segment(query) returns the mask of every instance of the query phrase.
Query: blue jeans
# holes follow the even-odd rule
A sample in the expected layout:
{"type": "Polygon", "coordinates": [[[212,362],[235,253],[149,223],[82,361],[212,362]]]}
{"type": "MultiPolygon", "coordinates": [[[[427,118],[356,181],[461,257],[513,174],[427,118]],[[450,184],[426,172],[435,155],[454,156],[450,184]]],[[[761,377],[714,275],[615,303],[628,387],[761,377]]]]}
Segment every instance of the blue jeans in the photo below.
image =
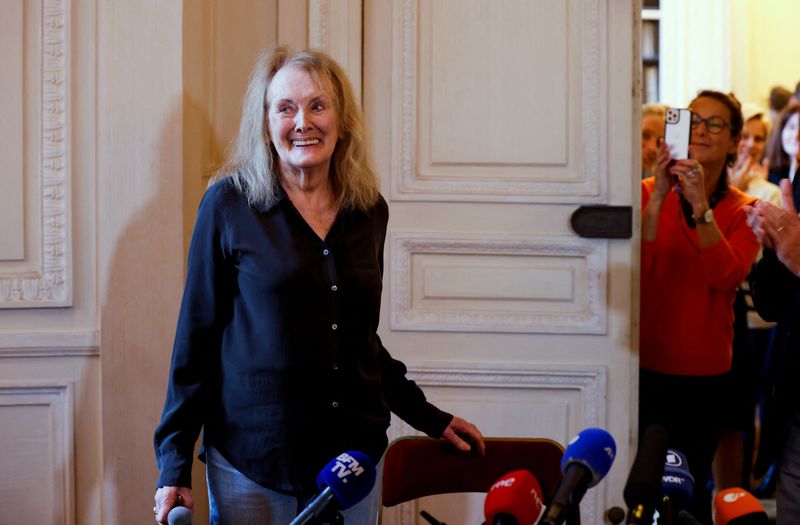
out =
{"type": "MultiPolygon", "coordinates": [[[[304,507],[303,502],[296,497],[276,492],[254,482],[239,472],[215,449],[209,446],[206,450],[206,477],[208,489],[211,525],[288,525],[304,507]]],[[[376,523],[380,505],[382,461],[377,466],[376,483],[369,495],[357,504],[343,512],[345,525],[364,525],[376,523]]]]}

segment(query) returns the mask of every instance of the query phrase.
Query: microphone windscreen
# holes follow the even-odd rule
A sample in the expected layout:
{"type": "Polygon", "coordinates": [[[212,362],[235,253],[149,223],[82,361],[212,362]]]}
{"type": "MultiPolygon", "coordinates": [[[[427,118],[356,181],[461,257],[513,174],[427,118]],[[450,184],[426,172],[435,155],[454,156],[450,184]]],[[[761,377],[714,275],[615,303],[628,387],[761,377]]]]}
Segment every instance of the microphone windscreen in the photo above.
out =
{"type": "Polygon", "coordinates": [[[769,520],[764,508],[754,496],[742,488],[734,487],[718,492],[714,499],[713,505],[714,525],[767,525],[769,520]]]}
{"type": "Polygon", "coordinates": [[[192,525],[192,513],[187,507],[181,506],[177,506],[172,508],[168,514],[167,521],[168,525],[192,525]]]}
{"type": "Polygon", "coordinates": [[[567,468],[571,465],[577,463],[583,465],[591,472],[592,479],[588,487],[593,487],[607,474],[611,467],[616,454],[616,444],[610,433],[603,429],[597,428],[589,428],[580,432],[568,443],[561,461],[561,467],[562,473],[566,473],[567,468]]]}
{"type": "Polygon", "coordinates": [[[685,507],[691,498],[694,488],[694,479],[688,468],[688,462],[685,456],[677,450],[669,449],[667,451],[665,464],[661,482],[662,496],[669,497],[672,502],[679,508],[685,507]]]}
{"type": "Polygon", "coordinates": [[[644,505],[650,508],[655,508],[661,494],[661,486],[668,441],[668,435],[666,429],[658,425],[652,425],[646,429],[641,441],[623,492],[624,499],[629,508],[634,508],[639,505],[644,505]]]}
{"type": "Polygon", "coordinates": [[[528,470],[517,470],[503,476],[493,484],[486,496],[484,507],[484,514],[487,525],[495,524],[498,517],[502,515],[513,517],[519,525],[533,525],[540,516],[543,506],[543,493],[540,485],[534,476],[528,470]]]}
{"type": "Polygon", "coordinates": [[[366,454],[356,451],[350,451],[341,454],[327,464],[320,472],[317,477],[318,490],[322,491],[329,486],[336,500],[338,509],[348,509],[360,501],[370,493],[374,485],[376,477],[376,470],[372,461],[366,454]]]}

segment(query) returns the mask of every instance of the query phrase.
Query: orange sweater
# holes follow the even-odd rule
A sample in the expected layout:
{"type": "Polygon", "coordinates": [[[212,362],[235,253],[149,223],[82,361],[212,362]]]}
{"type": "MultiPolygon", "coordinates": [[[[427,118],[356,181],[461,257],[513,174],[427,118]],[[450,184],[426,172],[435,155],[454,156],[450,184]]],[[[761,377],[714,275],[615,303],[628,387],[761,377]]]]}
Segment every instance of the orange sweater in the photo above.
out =
{"type": "MultiPolygon", "coordinates": [[[[696,230],[688,227],[684,219],[677,194],[670,190],[662,208],[655,241],[642,241],[641,258],[640,362],[641,368],[665,374],[697,376],[722,374],[730,370],[733,332],[733,303],[737,288],[746,277],[760,247],[747,222],[743,206],[751,204],[756,200],[731,187],[725,197],[714,209],[714,218],[724,238],[709,248],[700,249],[696,230]]],[[[646,205],[653,190],[654,178],[642,180],[642,211],[646,205]]]]}

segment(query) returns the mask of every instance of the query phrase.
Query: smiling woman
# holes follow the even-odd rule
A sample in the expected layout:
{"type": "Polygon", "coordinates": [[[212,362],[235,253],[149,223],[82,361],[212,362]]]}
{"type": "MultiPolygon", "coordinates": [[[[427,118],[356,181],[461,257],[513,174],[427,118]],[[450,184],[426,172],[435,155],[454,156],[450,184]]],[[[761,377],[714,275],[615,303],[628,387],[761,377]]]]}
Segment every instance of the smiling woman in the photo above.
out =
{"type": "Polygon", "coordinates": [[[696,482],[689,511],[701,522],[710,523],[710,494],[705,491],[712,459],[721,435],[721,424],[718,418],[724,375],[731,367],[733,302],[738,287],[746,276],[758,250],[757,240],[747,225],[744,207],[755,200],[728,184],[727,169],[735,159],[743,121],[740,105],[733,96],[714,91],[702,91],[689,105],[693,113],[690,159],[672,160],[665,144],[661,145],[652,177],[642,181],[641,319],[640,340],[640,437],[651,424],[659,424],[669,431],[670,447],[684,453],[696,482]]]}
{"type": "MultiPolygon", "coordinates": [[[[265,523],[275,525],[289,523],[315,493],[319,470],[344,451],[359,451],[378,464],[386,446],[391,411],[417,429],[433,437],[443,437],[462,450],[483,453],[483,441],[477,427],[430,404],[419,387],[406,377],[406,365],[392,358],[377,336],[388,208],[379,191],[366,146],[362,116],[342,69],[328,55],[310,50],[294,54],[282,47],[262,55],[254,68],[244,103],[239,133],[231,157],[213,179],[201,203],[191,243],[186,282],[174,346],[165,407],[154,439],[160,474],[156,496],[156,520],[165,524],[169,510],[180,502],[191,508],[193,504],[189,483],[194,444],[202,427],[211,524],[265,523]]],[[[380,490],[375,487],[368,497],[343,513],[348,523],[370,523],[377,514],[380,490]]]]}

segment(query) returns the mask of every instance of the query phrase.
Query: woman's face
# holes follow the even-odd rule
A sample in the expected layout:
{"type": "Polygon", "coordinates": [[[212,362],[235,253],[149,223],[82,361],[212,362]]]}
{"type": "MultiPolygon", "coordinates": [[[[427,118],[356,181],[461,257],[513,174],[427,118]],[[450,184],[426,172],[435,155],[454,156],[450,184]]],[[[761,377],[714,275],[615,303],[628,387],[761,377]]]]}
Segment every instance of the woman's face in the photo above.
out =
{"type": "Polygon", "coordinates": [[[338,122],[338,113],[334,104],[331,90],[318,85],[307,71],[295,65],[288,65],[279,70],[274,76],[269,86],[267,94],[268,132],[269,138],[279,156],[281,172],[318,171],[328,174],[332,157],[339,137],[338,122]]]}
{"type": "Polygon", "coordinates": [[[652,168],[655,163],[657,155],[659,139],[663,139],[665,122],[663,117],[656,115],[648,115],[642,118],[642,170],[646,171],[652,168]]]}
{"type": "Polygon", "coordinates": [[[798,156],[798,152],[800,145],[798,144],[800,128],[800,112],[795,112],[786,122],[782,130],[781,136],[782,142],[782,146],[785,152],[790,158],[798,156]]]}
{"type": "Polygon", "coordinates": [[[718,100],[708,97],[700,97],[691,104],[690,108],[694,114],[691,138],[691,145],[692,157],[696,159],[702,164],[709,164],[724,163],[728,154],[735,153],[737,148],[737,137],[731,136],[730,121],[730,112],[727,106],[718,100]],[[705,120],[702,124],[694,125],[694,121],[698,118],[705,120]]]}
{"type": "Polygon", "coordinates": [[[738,146],[737,154],[739,158],[749,157],[754,162],[758,162],[761,158],[763,154],[767,135],[767,131],[765,123],[759,119],[753,119],[747,121],[744,125],[742,132],[742,136],[738,146]]]}

